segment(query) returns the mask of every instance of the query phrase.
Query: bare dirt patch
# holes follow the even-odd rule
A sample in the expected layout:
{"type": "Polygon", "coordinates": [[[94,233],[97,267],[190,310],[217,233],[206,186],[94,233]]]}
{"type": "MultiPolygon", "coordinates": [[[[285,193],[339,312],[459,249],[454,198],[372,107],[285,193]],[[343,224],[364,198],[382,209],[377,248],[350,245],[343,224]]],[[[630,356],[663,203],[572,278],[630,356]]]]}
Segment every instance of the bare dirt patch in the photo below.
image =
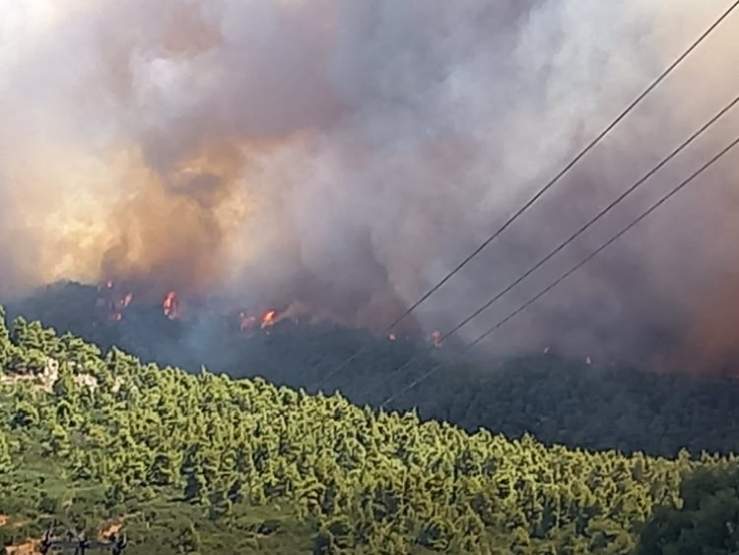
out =
{"type": "Polygon", "coordinates": [[[118,535],[123,526],[123,520],[116,520],[110,522],[106,525],[100,530],[98,539],[105,540],[111,536],[112,533],[118,535]]]}
{"type": "Polygon", "coordinates": [[[36,555],[42,553],[39,549],[40,544],[39,540],[30,540],[24,543],[15,545],[7,546],[5,548],[7,555],[36,555]]]}

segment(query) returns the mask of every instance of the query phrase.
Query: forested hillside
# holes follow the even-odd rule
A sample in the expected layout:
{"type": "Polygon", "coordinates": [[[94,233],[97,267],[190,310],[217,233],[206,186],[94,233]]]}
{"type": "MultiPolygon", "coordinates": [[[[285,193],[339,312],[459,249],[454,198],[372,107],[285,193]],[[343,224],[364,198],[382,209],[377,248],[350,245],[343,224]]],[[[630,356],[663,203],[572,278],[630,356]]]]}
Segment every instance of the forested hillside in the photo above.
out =
{"type": "MultiPolygon", "coordinates": [[[[206,372],[194,375],[175,369],[146,365],[116,349],[103,355],[97,348],[68,334],[60,336],[38,324],[17,320],[9,330],[0,325],[0,366],[3,370],[0,397],[0,510],[7,521],[0,529],[5,544],[37,536],[53,517],[63,525],[94,529],[104,522],[123,522],[131,540],[130,553],[245,553],[258,550],[287,553],[399,553],[438,551],[461,553],[632,553],[646,522],[652,536],[643,553],[658,553],[666,541],[681,544],[681,482],[684,475],[700,468],[721,475],[733,469],[734,458],[691,460],[685,453],[675,461],[613,452],[591,453],[559,447],[547,448],[528,436],[516,442],[484,430],[471,434],[445,422],[421,422],[414,413],[386,413],[353,405],[340,396],[315,396],[257,379],[236,380],[206,372]],[[665,527],[649,523],[658,505],[658,515],[673,526],[665,538],[665,527]]],[[[735,511],[721,532],[711,535],[723,554],[734,540],[735,511]]]]}
{"type": "Polygon", "coordinates": [[[560,444],[597,450],[610,449],[673,457],[684,447],[697,454],[703,451],[729,453],[739,449],[739,382],[727,379],[703,379],[691,376],[691,367],[670,376],[594,358],[593,365],[548,353],[516,357],[494,362],[484,359],[464,361],[454,354],[453,344],[429,353],[428,344],[402,337],[392,341],[326,323],[296,325],[287,321],[267,332],[244,336],[237,327],[217,318],[174,322],[164,317],[159,307],[131,306],[121,322],[95,321],[96,288],[73,283],[52,285],[13,307],[11,313],[37,319],[62,331],[69,331],[105,348],[116,345],[147,362],[178,366],[197,373],[202,363],[233,376],[262,376],[270,382],[316,392],[319,387],[329,393],[338,388],[354,404],[377,406],[431,366],[438,357],[447,356],[443,367],[420,386],[399,397],[391,406],[403,410],[417,407],[420,417],[451,421],[472,432],[483,426],[517,439],[527,432],[546,444],[560,444]],[[348,368],[325,381],[321,379],[360,347],[365,352],[348,368]],[[393,371],[415,355],[417,362],[399,372],[393,371]]]}

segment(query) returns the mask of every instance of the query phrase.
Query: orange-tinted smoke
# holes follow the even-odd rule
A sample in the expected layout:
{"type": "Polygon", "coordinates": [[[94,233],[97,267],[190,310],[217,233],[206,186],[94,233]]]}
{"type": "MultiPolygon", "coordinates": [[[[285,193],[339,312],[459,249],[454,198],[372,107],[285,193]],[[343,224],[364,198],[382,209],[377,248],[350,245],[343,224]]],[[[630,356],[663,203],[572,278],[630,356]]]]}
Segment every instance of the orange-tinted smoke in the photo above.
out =
{"type": "Polygon", "coordinates": [[[723,375],[739,378],[739,274],[728,274],[722,283],[703,299],[703,303],[699,304],[679,349],[668,367],[680,369],[687,372],[708,375],[723,375]]]}
{"type": "Polygon", "coordinates": [[[145,166],[133,167],[125,176],[132,193],[113,206],[108,225],[108,232],[112,239],[101,260],[101,278],[150,286],[158,296],[162,289],[201,294],[218,285],[226,270],[227,258],[224,251],[229,234],[233,233],[248,213],[248,199],[238,180],[243,162],[242,152],[235,144],[206,145],[201,151],[180,161],[169,172],[161,173],[145,166]]]}

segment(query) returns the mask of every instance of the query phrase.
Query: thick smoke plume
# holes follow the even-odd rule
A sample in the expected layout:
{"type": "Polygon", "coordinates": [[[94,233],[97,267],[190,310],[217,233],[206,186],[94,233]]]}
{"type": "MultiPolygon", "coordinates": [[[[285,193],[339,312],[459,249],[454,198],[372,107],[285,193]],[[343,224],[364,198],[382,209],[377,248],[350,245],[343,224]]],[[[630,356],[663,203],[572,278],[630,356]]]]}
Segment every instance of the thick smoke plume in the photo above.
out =
{"type": "MultiPolygon", "coordinates": [[[[159,297],[172,288],[184,295],[217,296],[238,304],[295,303],[350,325],[381,327],[445,274],[586,143],[727,7],[719,0],[594,2],[586,0],[421,1],[259,0],[95,0],[3,0],[0,35],[0,297],[17,296],[57,279],[126,281],[142,297],[159,297]]],[[[489,343],[501,350],[541,348],[549,344],[604,357],[658,355],[678,363],[724,365],[737,350],[738,157],[733,155],[599,260],[489,343]]],[[[643,173],[739,91],[739,13],[726,21],[702,47],[552,193],[418,312],[417,323],[427,331],[448,328],[503,286],[643,173]]],[[[463,334],[472,338],[627,220],[731,137],[739,118],[734,113],[588,237],[463,334]]]]}

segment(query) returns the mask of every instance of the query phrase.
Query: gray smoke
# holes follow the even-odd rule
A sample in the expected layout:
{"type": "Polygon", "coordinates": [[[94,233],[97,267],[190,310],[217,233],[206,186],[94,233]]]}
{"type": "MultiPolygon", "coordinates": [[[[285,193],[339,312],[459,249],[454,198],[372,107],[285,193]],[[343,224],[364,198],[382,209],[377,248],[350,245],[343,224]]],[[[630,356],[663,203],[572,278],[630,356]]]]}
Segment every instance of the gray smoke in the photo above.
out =
{"type": "MultiPolygon", "coordinates": [[[[197,294],[217,292],[239,303],[294,303],[352,325],[381,327],[449,271],[611,120],[726,7],[725,2],[541,0],[482,2],[281,0],[41,1],[15,2],[3,1],[0,47],[0,296],[15,296],[55,279],[126,280],[157,295],[170,288],[197,294]]],[[[488,343],[502,350],[540,348],[551,343],[575,352],[610,357],[704,349],[708,332],[720,359],[734,343],[736,319],[719,299],[737,299],[737,155],[732,156],[643,226],[488,343]]],[[[448,328],[497,291],[641,175],[737,93],[739,13],[728,20],[682,67],[551,193],[417,312],[424,331],[448,328]]],[[[471,339],[597,244],[729,139],[739,117],[733,114],[611,218],[462,334],[471,339]]]]}

